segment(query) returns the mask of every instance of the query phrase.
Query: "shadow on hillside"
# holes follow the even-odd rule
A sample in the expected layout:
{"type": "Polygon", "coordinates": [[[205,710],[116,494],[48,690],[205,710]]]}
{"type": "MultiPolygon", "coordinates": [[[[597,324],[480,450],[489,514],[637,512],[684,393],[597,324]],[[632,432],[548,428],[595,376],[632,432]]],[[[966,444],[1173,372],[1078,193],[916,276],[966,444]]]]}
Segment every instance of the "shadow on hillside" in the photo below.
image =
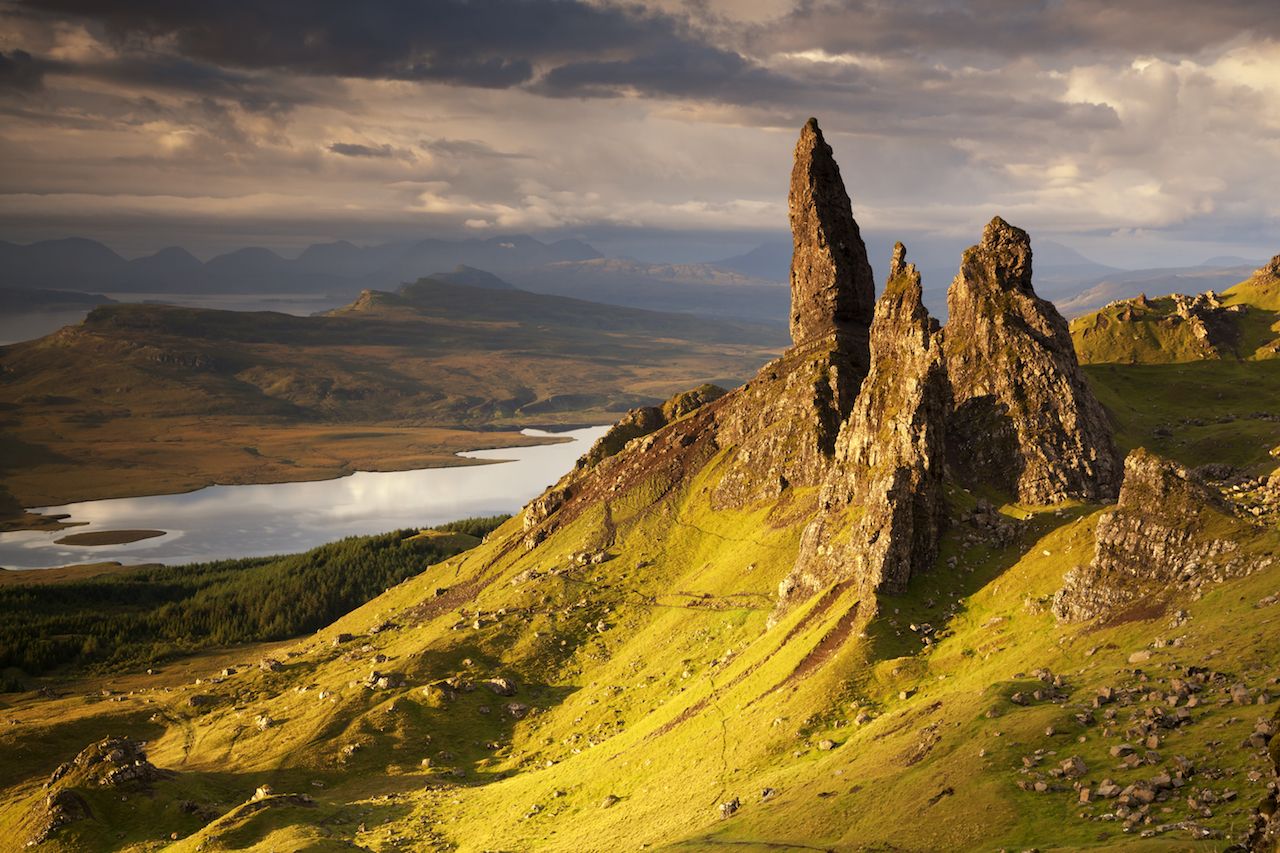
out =
{"type": "Polygon", "coordinates": [[[954,518],[944,536],[939,556],[931,572],[912,579],[908,591],[901,595],[881,595],[878,615],[867,628],[872,660],[886,660],[915,655],[928,648],[926,636],[932,641],[946,634],[951,620],[964,612],[963,601],[997,579],[1020,561],[1040,538],[1098,510],[1096,505],[1082,505],[1061,509],[1061,516],[1052,511],[1042,512],[1024,521],[1004,517],[1007,524],[1016,525],[1016,532],[1006,545],[989,542],[966,543],[966,538],[985,535],[980,527],[967,520],[954,518]],[[953,558],[956,566],[948,565],[953,558]]]}

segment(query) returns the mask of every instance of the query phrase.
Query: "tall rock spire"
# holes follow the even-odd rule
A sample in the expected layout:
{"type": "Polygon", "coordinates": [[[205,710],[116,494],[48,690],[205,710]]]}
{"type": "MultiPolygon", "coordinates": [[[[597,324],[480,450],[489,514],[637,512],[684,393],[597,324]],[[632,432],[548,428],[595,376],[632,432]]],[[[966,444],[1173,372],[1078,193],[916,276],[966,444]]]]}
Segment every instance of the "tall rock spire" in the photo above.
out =
{"type": "Polygon", "coordinates": [[[790,324],[793,343],[800,346],[835,333],[849,333],[864,340],[873,315],[875,295],[873,275],[857,224],[852,215],[851,204],[830,146],[826,143],[816,119],[810,118],[803,128],[796,146],[789,195],[790,222],[793,235],[793,254],[790,277],[792,302],[790,324]]]}
{"type": "Polygon", "coordinates": [[[1028,234],[996,216],[985,228],[981,242],[964,252],[960,269],[949,290],[945,348],[956,408],[950,421],[950,462],[962,481],[987,483],[1007,490],[1019,500],[1030,503],[1053,503],[1068,499],[1093,500],[1115,496],[1122,473],[1105,413],[1089,388],[1080,369],[1066,321],[1051,303],[1037,297],[1032,286],[1032,253],[1028,234]]]}
{"type": "Polygon", "coordinates": [[[836,444],[835,459],[822,486],[818,515],[804,532],[795,569],[780,588],[780,610],[830,583],[849,582],[864,596],[880,592],[903,592],[910,578],[933,565],[945,516],[943,489],[946,423],[951,399],[938,324],[923,306],[921,279],[914,265],[905,263],[905,248],[896,244],[885,291],[877,303],[870,331],[871,367],[836,444]]]}
{"type": "Polygon", "coordinates": [[[717,487],[712,498],[718,507],[736,507],[775,497],[790,486],[817,486],[832,461],[837,436],[869,368],[869,328],[874,310],[874,284],[865,249],[838,168],[814,118],[803,126],[796,148],[789,199],[794,248],[791,273],[792,310],[790,320],[793,346],[736,394],[737,405],[724,407],[720,439],[726,445],[736,445],[736,461],[717,487]]]}

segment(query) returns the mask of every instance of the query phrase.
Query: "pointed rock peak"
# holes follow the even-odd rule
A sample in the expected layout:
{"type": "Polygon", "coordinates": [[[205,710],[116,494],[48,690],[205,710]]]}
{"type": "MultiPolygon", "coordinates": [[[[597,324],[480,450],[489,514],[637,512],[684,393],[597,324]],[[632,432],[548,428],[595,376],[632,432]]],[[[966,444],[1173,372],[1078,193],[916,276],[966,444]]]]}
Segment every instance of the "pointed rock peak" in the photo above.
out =
{"type": "Polygon", "coordinates": [[[937,321],[930,316],[923,303],[921,276],[914,264],[906,263],[906,247],[900,242],[895,244],[891,260],[888,280],[884,291],[877,304],[875,318],[871,332],[874,350],[878,324],[892,323],[899,328],[890,334],[902,334],[906,330],[900,327],[906,324],[919,327],[928,334],[937,330],[937,321]]]}
{"type": "Polygon", "coordinates": [[[1016,289],[1026,293],[1034,293],[1032,286],[1032,253],[1029,235],[1022,229],[1012,225],[996,215],[986,226],[980,243],[966,253],[966,259],[972,252],[988,270],[989,278],[1004,289],[1016,289]]]}
{"type": "Polygon", "coordinates": [[[1051,303],[1038,297],[1032,288],[1031,244],[1026,232],[997,217],[988,224],[979,243],[964,252],[959,272],[948,291],[948,321],[943,339],[956,408],[949,422],[952,465],[960,482],[996,486],[1027,503],[1044,504],[1073,499],[1090,500],[1113,496],[1119,485],[1120,461],[1116,456],[1108,419],[1083,377],[1066,321],[1051,303]]]}
{"type": "Polygon", "coordinates": [[[1265,265],[1254,274],[1280,278],[1280,255],[1276,255],[1265,265]]]}
{"type": "Polygon", "coordinates": [[[922,303],[921,277],[913,264],[907,264],[905,247],[899,242],[894,248],[889,281],[876,306],[870,333],[871,367],[837,440],[834,463],[824,480],[819,502],[820,512],[803,533],[796,566],[780,587],[779,614],[829,583],[852,581],[861,593],[904,591],[910,578],[933,565],[945,516],[943,489],[946,419],[951,407],[951,392],[937,326],[922,303]]]}
{"type": "MultiPolygon", "coordinates": [[[[906,273],[906,249],[903,243],[899,241],[895,243],[891,260],[888,279],[891,281],[906,273]]],[[[910,267],[914,272],[914,264],[910,267]]]]}
{"type": "Polygon", "coordinates": [[[796,148],[789,195],[790,222],[793,234],[793,254],[791,270],[792,308],[790,322],[793,344],[800,345],[833,335],[852,334],[855,340],[864,340],[874,311],[875,287],[866,251],[837,165],[815,118],[808,121],[802,129],[796,148]]]}

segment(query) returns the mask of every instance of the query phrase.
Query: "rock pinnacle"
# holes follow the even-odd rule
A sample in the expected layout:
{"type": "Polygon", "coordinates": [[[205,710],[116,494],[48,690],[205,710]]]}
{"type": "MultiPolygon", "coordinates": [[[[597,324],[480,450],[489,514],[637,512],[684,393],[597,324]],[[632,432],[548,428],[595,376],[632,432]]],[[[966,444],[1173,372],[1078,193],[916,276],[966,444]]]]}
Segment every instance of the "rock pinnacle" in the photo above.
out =
{"type": "Polygon", "coordinates": [[[790,324],[793,343],[798,346],[838,333],[852,333],[865,339],[874,311],[875,290],[873,276],[859,228],[852,214],[851,204],[830,146],[826,143],[816,120],[811,117],[802,129],[796,147],[789,196],[790,223],[793,235],[793,254],[790,278],[792,301],[790,324]]]}

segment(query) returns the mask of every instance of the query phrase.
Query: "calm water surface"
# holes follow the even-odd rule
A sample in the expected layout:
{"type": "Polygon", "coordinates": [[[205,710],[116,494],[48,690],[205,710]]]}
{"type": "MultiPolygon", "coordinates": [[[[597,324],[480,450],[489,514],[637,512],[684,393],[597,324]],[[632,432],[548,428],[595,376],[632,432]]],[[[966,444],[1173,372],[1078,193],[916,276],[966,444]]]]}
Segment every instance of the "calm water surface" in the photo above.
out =
{"type": "Polygon", "coordinates": [[[338,479],[317,482],[208,487],[191,493],[84,502],[36,510],[45,514],[69,513],[68,521],[88,524],[55,532],[22,531],[0,534],[0,566],[14,570],[107,561],[131,564],[158,562],[169,564],[297,552],[346,536],[377,533],[400,528],[428,526],[464,517],[514,512],[569,470],[578,457],[608,428],[601,426],[556,433],[525,429],[524,435],[566,437],[572,441],[537,446],[467,452],[458,455],[473,459],[508,460],[498,464],[392,472],[362,472],[338,479]],[[57,545],[54,540],[72,533],[128,529],[166,530],[164,536],[124,545],[98,546],[57,545]]]}

